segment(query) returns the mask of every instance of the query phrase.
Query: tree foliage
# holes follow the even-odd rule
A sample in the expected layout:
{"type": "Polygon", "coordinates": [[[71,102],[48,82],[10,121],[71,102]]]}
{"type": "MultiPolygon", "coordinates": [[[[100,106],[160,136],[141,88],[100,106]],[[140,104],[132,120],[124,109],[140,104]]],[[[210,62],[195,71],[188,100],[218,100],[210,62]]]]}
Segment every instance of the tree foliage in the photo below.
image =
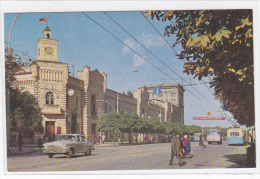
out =
{"type": "Polygon", "coordinates": [[[16,54],[14,54],[12,49],[10,49],[10,53],[9,54],[7,47],[5,50],[5,67],[6,81],[5,79],[6,85],[6,90],[8,90],[10,95],[9,102],[10,100],[9,113],[9,122],[11,129],[12,127],[14,131],[22,130],[21,131],[25,130],[42,132],[42,120],[41,111],[35,98],[33,95],[26,92],[22,93],[20,89],[12,84],[16,79],[14,77],[15,73],[19,71],[25,64],[21,62],[21,58],[16,54]]]}
{"type": "Polygon", "coordinates": [[[103,132],[110,131],[108,132],[114,133],[118,133],[120,132],[119,127],[119,125],[118,125],[120,121],[119,115],[114,113],[108,113],[104,115],[100,118],[99,117],[98,126],[97,130],[103,132]]]}
{"type": "Polygon", "coordinates": [[[129,133],[127,134],[136,133],[142,133],[142,134],[146,133],[169,134],[177,133],[182,134],[192,134],[195,132],[201,132],[201,127],[195,125],[189,126],[185,125],[181,123],[166,123],[160,122],[160,121],[153,118],[141,117],[136,114],[128,114],[122,113],[118,114],[112,113],[106,113],[106,114],[99,118],[97,131],[105,132],[107,131],[113,133],[129,133]]]}
{"type": "Polygon", "coordinates": [[[133,92],[129,90],[127,93],[127,96],[132,97],[133,97],[133,92]]]}
{"type": "Polygon", "coordinates": [[[239,124],[249,126],[254,125],[254,84],[253,61],[253,35],[252,10],[191,10],[187,11],[144,11],[146,17],[149,16],[158,20],[167,21],[171,23],[165,27],[165,35],[169,36],[173,35],[177,38],[173,46],[180,44],[183,49],[177,56],[181,59],[187,61],[184,65],[184,73],[193,75],[200,80],[204,77],[213,76],[213,80],[210,87],[214,87],[216,97],[221,101],[224,110],[231,112],[239,124]]]}
{"type": "MultiPolygon", "coordinates": [[[[119,114],[120,120],[118,126],[119,126],[119,130],[123,133],[128,133],[129,135],[129,142],[131,143],[132,139],[131,141],[131,135],[130,135],[133,131],[135,125],[138,121],[138,115],[136,114],[131,114],[121,113],[119,114]]],[[[122,141],[123,143],[123,140],[122,141]]]]}

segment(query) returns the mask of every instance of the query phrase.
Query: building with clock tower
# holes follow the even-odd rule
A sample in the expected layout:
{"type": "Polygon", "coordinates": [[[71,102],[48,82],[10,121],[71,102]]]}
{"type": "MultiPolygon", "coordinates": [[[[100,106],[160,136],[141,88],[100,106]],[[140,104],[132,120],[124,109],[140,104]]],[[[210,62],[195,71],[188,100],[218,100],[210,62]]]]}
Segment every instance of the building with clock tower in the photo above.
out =
{"type": "Polygon", "coordinates": [[[43,38],[40,38],[37,42],[38,55],[37,59],[40,60],[52,61],[57,62],[57,44],[58,40],[54,40],[50,37],[52,37],[52,34],[48,26],[47,26],[43,32],[43,38]]]}
{"type": "MultiPolygon", "coordinates": [[[[42,113],[44,132],[45,136],[56,136],[60,134],[73,133],[85,134],[88,141],[96,142],[100,133],[97,131],[98,119],[106,113],[115,112],[113,109],[117,109],[117,99],[119,112],[131,113],[135,113],[143,117],[152,117],[163,122],[179,122],[184,123],[183,108],[183,94],[177,98],[176,104],[162,100],[154,100],[151,97],[152,86],[144,86],[135,90],[132,97],[119,93],[117,98],[117,92],[107,88],[107,73],[101,73],[96,69],[91,71],[89,66],[85,65],[81,71],[78,71],[78,79],[68,75],[69,71],[68,64],[58,61],[57,44],[57,40],[52,39],[52,33],[48,25],[43,32],[43,38],[37,39],[37,48],[38,52],[37,59],[32,62],[28,67],[25,67],[15,74],[16,81],[12,84],[20,88],[22,92],[27,92],[35,96],[42,113]]],[[[113,135],[105,131],[107,141],[111,142],[113,135]]],[[[179,87],[174,90],[180,90],[180,95],[185,91],[179,85],[175,85],[179,87]]],[[[175,88],[173,84],[171,88],[175,88]]]]}

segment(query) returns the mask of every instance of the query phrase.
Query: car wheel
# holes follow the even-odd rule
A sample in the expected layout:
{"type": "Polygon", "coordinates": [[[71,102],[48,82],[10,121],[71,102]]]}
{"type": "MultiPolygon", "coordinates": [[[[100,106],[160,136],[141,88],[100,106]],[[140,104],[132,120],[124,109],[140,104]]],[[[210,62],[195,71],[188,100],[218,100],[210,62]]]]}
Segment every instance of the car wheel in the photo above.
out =
{"type": "Polygon", "coordinates": [[[87,149],[87,151],[85,153],[86,157],[87,156],[91,155],[91,149],[87,149]]]}
{"type": "Polygon", "coordinates": [[[49,158],[53,158],[53,154],[49,154],[48,157],[49,158]]]}
{"type": "Polygon", "coordinates": [[[70,149],[69,152],[68,156],[66,157],[71,158],[73,157],[73,153],[74,153],[73,149],[70,149]]]}

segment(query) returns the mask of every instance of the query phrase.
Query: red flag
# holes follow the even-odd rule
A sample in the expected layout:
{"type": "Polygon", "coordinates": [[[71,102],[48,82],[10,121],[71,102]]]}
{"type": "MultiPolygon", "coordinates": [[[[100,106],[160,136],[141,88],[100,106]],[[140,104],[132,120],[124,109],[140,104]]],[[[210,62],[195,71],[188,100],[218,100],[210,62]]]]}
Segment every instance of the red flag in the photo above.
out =
{"type": "Polygon", "coordinates": [[[46,22],[47,20],[47,18],[41,18],[40,17],[39,22],[46,22]]]}

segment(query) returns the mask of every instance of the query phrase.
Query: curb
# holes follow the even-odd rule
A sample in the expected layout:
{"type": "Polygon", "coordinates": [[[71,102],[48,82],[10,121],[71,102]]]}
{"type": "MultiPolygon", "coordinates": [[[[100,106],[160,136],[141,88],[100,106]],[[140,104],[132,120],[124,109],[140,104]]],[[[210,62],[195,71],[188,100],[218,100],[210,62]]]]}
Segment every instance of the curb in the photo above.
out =
{"type": "Polygon", "coordinates": [[[9,149],[7,152],[7,156],[11,156],[20,155],[28,154],[37,152],[38,151],[40,150],[32,149],[34,150],[27,151],[15,152],[11,152],[9,149]]]}

